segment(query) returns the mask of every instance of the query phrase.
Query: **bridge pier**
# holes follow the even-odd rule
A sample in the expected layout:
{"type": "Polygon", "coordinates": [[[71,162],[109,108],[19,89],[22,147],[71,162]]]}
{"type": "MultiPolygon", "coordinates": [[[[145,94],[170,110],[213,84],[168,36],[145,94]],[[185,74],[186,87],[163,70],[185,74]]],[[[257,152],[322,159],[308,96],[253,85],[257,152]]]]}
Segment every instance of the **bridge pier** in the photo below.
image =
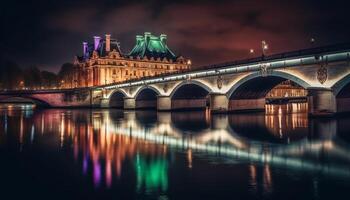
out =
{"type": "Polygon", "coordinates": [[[109,101],[109,99],[107,98],[102,98],[101,100],[100,107],[103,108],[110,108],[109,101]]]}
{"type": "Polygon", "coordinates": [[[128,97],[124,97],[124,109],[128,109],[131,110],[136,108],[136,99],[134,98],[128,97]]]}
{"type": "Polygon", "coordinates": [[[211,124],[214,129],[218,129],[219,131],[219,129],[224,130],[228,128],[229,124],[228,119],[228,115],[214,115],[212,118],[212,122],[211,124]]]}
{"type": "Polygon", "coordinates": [[[265,98],[260,98],[258,99],[233,99],[229,100],[228,109],[228,111],[232,112],[257,111],[265,111],[265,105],[266,103],[265,98]]]}
{"type": "Polygon", "coordinates": [[[328,118],[326,119],[309,119],[309,124],[308,124],[310,132],[313,136],[317,136],[317,138],[326,139],[330,140],[336,137],[337,131],[337,120],[336,120],[333,118],[328,118]]]}
{"type": "Polygon", "coordinates": [[[336,113],[337,112],[336,99],[336,98],[331,89],[323,88],[311,88],[309,89],[308,90],[308,111],[310,116],[330,116],[336,113]]]}
{"type": "Polygon", "coordinates": [[[158,96],[157,99],[157,110],[160,111],[170,111],[172,109],[171,106],[172,102],[171,104],[171,97],[167,96],[158,96]]]}
{"type": "Polygon", "coordinates": [[[207,99],[205,98],[199,98],[197,99],[171,99],[171,109],[174,110],[202,110],[206,109],[207,105],[207,99]]]}
{"type": "Polygon", "coordinates": [[[226,94],[215,93],[211,93],[210,96],[210,109],[212,113],[226,113],[228,111],[228,107],[229,101],[226,95],[226,94]]]}
{"type": "Polygon", "coordinates": [[[143,109],[156,108],[157,106],[157,100],[136,100],[135,107],[137,109],[143,109]]]}

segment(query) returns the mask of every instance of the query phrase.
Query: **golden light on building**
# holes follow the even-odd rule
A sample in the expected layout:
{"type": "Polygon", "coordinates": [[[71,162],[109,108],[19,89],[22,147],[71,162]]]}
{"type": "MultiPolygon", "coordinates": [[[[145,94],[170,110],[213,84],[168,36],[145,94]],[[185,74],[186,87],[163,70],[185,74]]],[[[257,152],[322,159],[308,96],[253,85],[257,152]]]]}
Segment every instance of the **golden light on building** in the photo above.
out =
{"type": "Polygon", "coordinates": [[[192,63],[191,60],[188,60],[181,56],[177,56],[171,51],[167,45],[167,37],[164,33],[158,37],[153,35],[149,32],[145,32],[144,35],[136,35],[136,44],[130,52],[126,54],[122,53],[120,49],[119,43],[116,39],[112,39],[110,34],[106,34],[104,39],[98,36],[94,36],[94,42],[90,44],[86,42],[83,42],[83,55],[75,57],[74,66],[75,64],[74,80],[76,80],[76,87],[83,87],[110,84],[130,80],[170,73],[185,71],[189,69],[192,63]]]}

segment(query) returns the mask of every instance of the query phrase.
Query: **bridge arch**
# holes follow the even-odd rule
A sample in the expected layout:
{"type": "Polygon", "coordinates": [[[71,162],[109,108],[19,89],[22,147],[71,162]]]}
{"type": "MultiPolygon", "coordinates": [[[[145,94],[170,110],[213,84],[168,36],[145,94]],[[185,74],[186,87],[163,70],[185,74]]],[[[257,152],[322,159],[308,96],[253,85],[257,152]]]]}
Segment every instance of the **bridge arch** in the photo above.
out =
{"type": "Polygon", "coordinates": [[[126,97],[128,97],[129,96],[127,92],[123,89],[122,88],[118,88],[116,89],[109,93],[110,94],[106,97],[109,99],[111,98],[114,93],[119,93],[117,92],[121,93],[126,97]]]}
{"type": "Polygon", "coordinates": [[[161,94],[159,90],[155,87],[153,86],[146,85],[141,87],[140,87],[133,96],[135,97],[133,98],[137,98],[137,97],[143,90],[148,89],[153,91],[158,95],[160,95],[161,94]]]}
{"type": "Polygon", "coordinates": [[[117,89],[115,90],[110,94],[108,100],[109,98],[109,107],[112,108],[123,108],[124,106],[124,98],[128,96],[126,92],[124,90],[120,89],[117,89]]]}
{"type": "Polygon", "coordinates": [[[171,104],[171,108],[175,110],[202,109],[204,109],[209,106],[209,94],[213,91],[210,87],[203,83],[199,81],[195,80],[187,80],[182,82],[174,87],[170,94],[171,104]]]}
{"type": "Polygon", "coordinates": [[[343,93],[348,90],[350,91],[350,74],[349,74],[345,76],[338,81],[331,87],[333,91],[333,93],[335,96],[342,95],[341,93],[343,93]]]}
{"type": "Polygon", "coordinates": [[[26,96],[28,95],[22,96],[24,95],[16,95],[14,96],[4,96],[0,97],[0,103],[8,102],[9,103],[30,103],[34,104],[39,107],[49,107],[51,106],[50,103],[44,100],[30,96],[31,95],[26,96]]]}
{"type": "Polygon", "coordinates": [[[342,112],[350,112],[350,74],[349,74],[345,76],[333,85],[332,88],[333,93],[336,100],[336,108],[337,112],[341,113],[342,112]]]}
{"type": "MultiPolygon", "coordinates": [[[[265,111],[266,97],[269,92],[275,87],[284,81],[289,80],[295,84],[305,89],[309,88],[310,84],[293,75],[286,73],[278,71],[274,71],[263,77],[260,72],[255,72],[248,75],[244,77],[234,84],[226,94],[228,101],[228,111],[239,111],[258,110],[265,111]]],[[[306,99],[306,93],[301,93],[302,96],[296,97],[306,99]]],[[[277,101],[290,101],[287,99],[277,99],[277,101]]],[[[276,101],[276,99],[273,100],[276,101]]]]}
{"type": "Polygon", "coordinates": [[[212,91],[212,89],[210,87],[203,83],[199,81],[195,80],[187,80],[183,81],[176,85],[172,90],[169,96],[172,98],[173,98],[174,94],[181,88],[185,86],[192,85],[198,86],[200,88],[204,89],[209,93],[213,92],[212,91]]]}
{"type": "Polygon", "coordinates": [[[295,76],[288,73],[277,71],[273,71],[268,74],[269,75],[264,76],[259,72],[255,72],[248,75],[244,77],[237,82],[232,85],[226,95],[229,99],[231,97],[233,93],[234,93],[241,87],[248,82],[258,78],[263,78],[267,80],[272,78],[276,78],[276,81],[274,81],[275,84],[272,83],[273,87],[269,86],[270,90],[274,87],[281,82],[285,80],[290,80],[295,83],[304,88],[305,89],[306,89],[312,86],[311,85],[305,81],[295,76]]]}
{"type": "Polygon", "coordinates": [[[157,96],[161,94],[160,93],[155,87],[149,86],[143,86],[138,90],[134,96],[135,100],[135,107],[139,109],[142,108],[156,108],[157,106],[157,96]]]}

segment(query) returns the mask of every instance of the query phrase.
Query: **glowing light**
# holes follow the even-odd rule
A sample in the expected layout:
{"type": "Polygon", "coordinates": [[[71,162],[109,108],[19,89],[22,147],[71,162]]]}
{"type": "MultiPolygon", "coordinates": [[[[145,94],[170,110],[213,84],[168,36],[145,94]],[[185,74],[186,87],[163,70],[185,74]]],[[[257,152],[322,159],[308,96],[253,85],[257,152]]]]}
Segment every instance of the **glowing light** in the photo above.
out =
{"type": "Polygon", "coordinates": [[[193,160],[192,155],[192,149],[188,149],[187,153],[188,165],[188,166],[191,170],[192,166],[192,158],[193,160]]]}
{"type": "Polygon", "coordinates": [[[261,45],[262,49],[262,54],[265,55],[266,54],[266,50],[268,50],[268,48],[269,48],[267,43],[265,43],[267,42],[263,40],[261,43],[262,47],[261,45]]]}
{"type": "Polygon", "coordinates": [[[93,174],[95,187],[99,186],[101,181],[101,166],[99,162],[97,161],[98,162],[94,162],[93,169],[93,174]]]}
{"type": "Polygon", "coordinates": [[[139,192],[143,186],[147,191],[152,190],[156,190],[159,188],[164,191],[166,191],[168,187],[168,167],[167,160],[160,158],[147,162],[139,153],[136,158],[135,165],[137,176],[137,189],[139,192]]]}

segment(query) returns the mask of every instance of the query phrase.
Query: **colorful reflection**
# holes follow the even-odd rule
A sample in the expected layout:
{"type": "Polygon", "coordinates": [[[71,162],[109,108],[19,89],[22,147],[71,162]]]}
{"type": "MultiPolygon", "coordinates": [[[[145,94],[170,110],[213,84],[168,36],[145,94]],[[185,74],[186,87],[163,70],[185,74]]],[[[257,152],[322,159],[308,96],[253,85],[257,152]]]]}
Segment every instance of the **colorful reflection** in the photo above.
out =
{"type": "Polygon", "coordinates": [[[146,192],[153,191],[161,190],[163,192],[167,190],[168,188],[168,164],[166,159],[162,158],[158,158],[149,160],[149,161],[143,156],[139,154],[137,154],[135,164],[135,168],[137,179],[137,186],[136,188],[138,192],[145,190],[146,192]]]}
{"type": "Polygon", "coordinates": [[[346,166],[350,165],[349,147],[343,144],[336,138],[337,124],[333,121],[322,121],[322,123],[307,118],[307,113],[303,112],[305,105],[301,104],[269,106],[269,113],[263,114],[221,115],[217,116],[199,112],[191,114],[185,113],[126,112],[115,110],[36,110],[28,117],[25,110],[0,109],[0,146],[10,141],[18,143],[18,151],[24,151],[30,147],[38,144],[62,151],[68,151],[72,158],[72,162],[77,164],[82,175],[88,178],[95,189],[110,188],[114,185],[122,184],[126,176],[135,180],[135,191],[142,194],[147,193],[166,194],[170,187],[172,166],[181,165],[192,172],[198,165],[194,162],[199,158],[213,157],[238,160],[250,163],[248,169],[250,174],[249,183],[256,192],[273,193],[274,177],[272,173],[272,167],[279,167],[296,170],[302,170],[335,176],[350,176],[350,169],[346,166]],[[183,154],[184,160],[182,164],[174,157],[174,152],[183,154]],[[310,135],[320,135],[315,139],[309,139],[310,135]],[[321,157],[326,162],[320,162],[321,157]],[[136,176],[127,176],[131,173],[136,176]]]}
{"type": "Polygon", "coordinates": [[[288,104],[272,104],[266,105],[265,126],[275,135],[281,138],[291,135],[293,132],[302,132],[302,129],[306,130],[308,126],[308,122],[307,103],[292,103],[288,104]]]}

